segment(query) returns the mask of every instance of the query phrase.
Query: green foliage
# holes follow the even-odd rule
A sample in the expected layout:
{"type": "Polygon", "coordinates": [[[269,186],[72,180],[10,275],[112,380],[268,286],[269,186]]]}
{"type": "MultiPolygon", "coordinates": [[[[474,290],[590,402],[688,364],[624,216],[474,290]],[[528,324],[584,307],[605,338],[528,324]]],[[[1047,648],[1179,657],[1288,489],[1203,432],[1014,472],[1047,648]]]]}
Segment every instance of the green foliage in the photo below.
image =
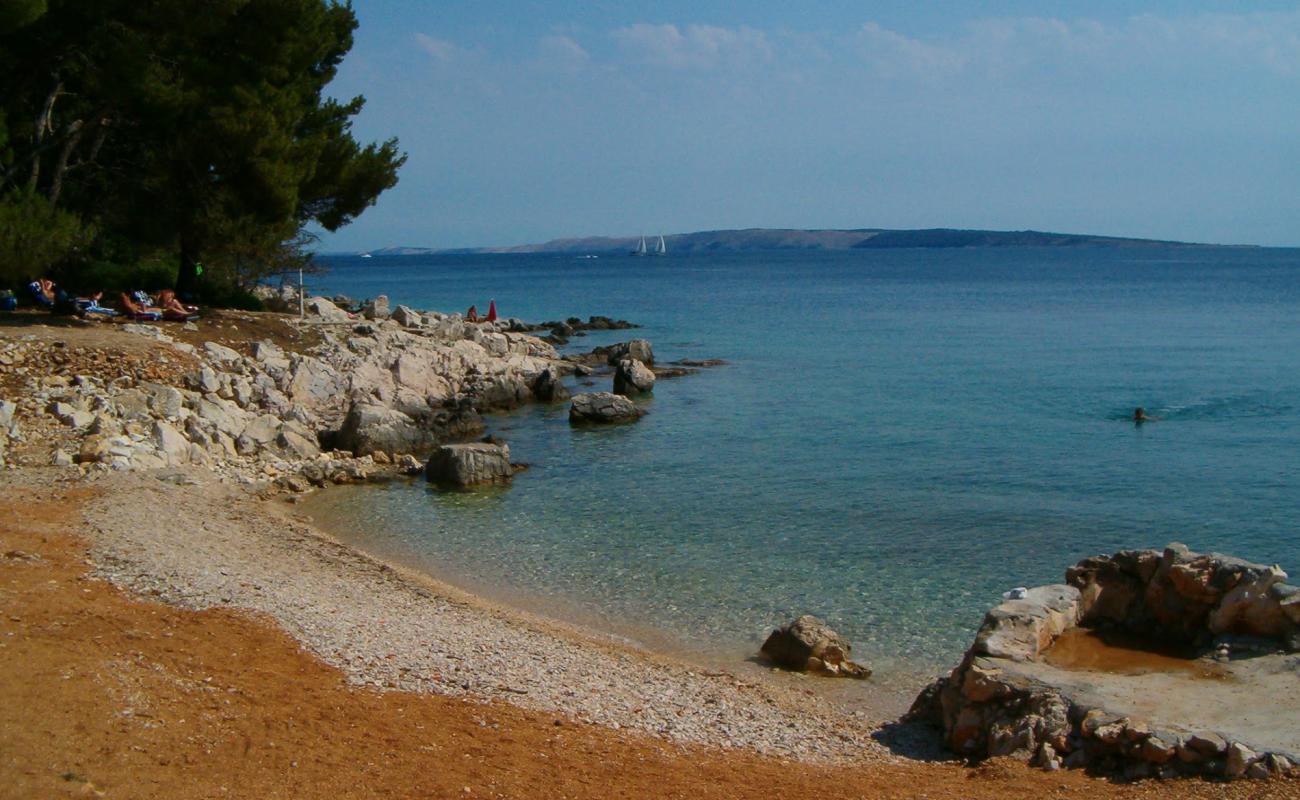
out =
{"type": "Polygon", "coordinates": [[[25,190],[13,190],[0,197],[0,285],[17,286],[66,266],[81,255],[93,237],[93,230],[83,225],[76,215],[52,207],[43,197],[25,190]]]}
{"type": "Polygon", "coordinates": [[[0,94],[0,189],[21,187],[93,222],[103,235],[99,250],[170,250],[178,260],[178,288],[194,289],[201,261],[205,288],[215,292],[293,267],[301,256],[300,232],[311,222],[332,231],[350,222],[396,181],[403,158],[395,140],[362,145],[351,134],[351,121],[364,105],[361,97],[342,103],[323,96],[351,44],[356,21],[350,5],[324,0],[49,0],[46,14],[25,14],[22,30],[0,28],[0,75],[6,76],[6,91],[0,94]]]}

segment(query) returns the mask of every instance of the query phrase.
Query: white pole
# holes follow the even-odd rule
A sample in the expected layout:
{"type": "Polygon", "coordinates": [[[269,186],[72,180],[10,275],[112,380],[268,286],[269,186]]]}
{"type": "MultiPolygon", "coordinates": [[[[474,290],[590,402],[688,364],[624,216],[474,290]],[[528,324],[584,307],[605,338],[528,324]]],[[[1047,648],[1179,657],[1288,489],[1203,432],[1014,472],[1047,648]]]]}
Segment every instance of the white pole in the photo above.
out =
{"type": "Polygon", "coordinates": [[[300,265],[299,274],[299,295],[300,317],[300,321],[305,320],[305,306],[303,284],[303,271],[300,265]]]}

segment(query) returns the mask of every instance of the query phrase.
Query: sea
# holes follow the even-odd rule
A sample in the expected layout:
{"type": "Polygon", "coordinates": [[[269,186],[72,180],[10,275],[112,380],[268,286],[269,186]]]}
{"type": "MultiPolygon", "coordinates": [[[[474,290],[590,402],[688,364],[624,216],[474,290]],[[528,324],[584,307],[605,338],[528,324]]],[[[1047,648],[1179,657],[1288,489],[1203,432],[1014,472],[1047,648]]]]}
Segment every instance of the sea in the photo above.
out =
{"type": "MultiPolygon", "coordinates": [[[[308,507],[348,544],[506,603],[588,626],[646,647],[724,664],[750,662],[769,630],[802,614],[819,615],[853,642],[855,658],[873,667],[884,685],[908,686],[955,665],[988,610],[1012,587],[1061,582],[1066,567],[1089,555],[1179,543],[1300,570],[1300,250],[1251,248],[992,248],[672,254],[659,258],[541,254],[319,257],[324,272],[308,276],[311,290],[453,312],[495,301],[500,314],[535,322],[602,314],[638,323],[636,331],[594,332],[562,348],[574,352],[635,337],[651,340],[657,361],[719,358],[727,364],[658,383],[641,422],[607,429],[570,428],[566,406],[535,406],[488,418],[489,430],[509,443],[513,459],[530,465],[509,487],[467,492],[436,491],[420,480],[327,492],[308,507]],[[1137,426],[1131,417],[1138,406],[1156,419],[1137,426]]],[[[574,392],[609,390],[609,377],[570,382],[574,392]]]]}

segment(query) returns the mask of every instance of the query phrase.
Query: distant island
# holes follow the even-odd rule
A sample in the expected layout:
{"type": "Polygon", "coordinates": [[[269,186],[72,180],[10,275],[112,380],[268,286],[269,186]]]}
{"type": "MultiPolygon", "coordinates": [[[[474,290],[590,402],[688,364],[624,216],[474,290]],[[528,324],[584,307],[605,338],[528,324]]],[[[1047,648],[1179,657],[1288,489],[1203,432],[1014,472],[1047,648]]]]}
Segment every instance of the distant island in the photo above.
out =
{"type": "MultiPolygon", "coordinates": [[[[1185,242],[1035,231],[999,231],[940,228],[905,230],[877,229],[751,229],[705,231],[664,236],[669,253],[734,252],[781,250],[841,250],[864,249],[1029,247],[1110,247],[1133,248],[1164,247],[1205,247],[1220,246],[1185,242]]],[[[501,247],[443,249],[412,247],[392,247],[369,251],[374,256],[452,254],[556,253],[561,254],[627,254],[637,246],[641,236],[554,239],[543,243],[501,247]]]]}

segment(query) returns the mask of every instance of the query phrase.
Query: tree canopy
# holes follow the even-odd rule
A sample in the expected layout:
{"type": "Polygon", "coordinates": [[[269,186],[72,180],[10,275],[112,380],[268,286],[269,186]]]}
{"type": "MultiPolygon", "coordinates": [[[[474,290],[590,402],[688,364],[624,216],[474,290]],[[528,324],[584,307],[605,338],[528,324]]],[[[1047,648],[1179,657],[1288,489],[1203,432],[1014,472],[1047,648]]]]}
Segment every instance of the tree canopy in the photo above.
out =
{"type": "Polygon", "coordinates": [[[11,208],[9,217],[26,218],[41,226],[40,215],[74,215],[94,236],[65,236],[70,241],[92,240],[75,254],[84,263],[172,254],[180,289],[193,289],[203,261],[206,279],[239,284],[277,267],[310,222],[332,231],[350,222],[395,183],[403,158],[395,139],[363,145],[354,139],[350,125],[365,101],[360,97],[341,102],[324,94],[350,47],[357,22],[349,4],[316,0],[16,0],[0,17],[0,201],[11,208]]]}

